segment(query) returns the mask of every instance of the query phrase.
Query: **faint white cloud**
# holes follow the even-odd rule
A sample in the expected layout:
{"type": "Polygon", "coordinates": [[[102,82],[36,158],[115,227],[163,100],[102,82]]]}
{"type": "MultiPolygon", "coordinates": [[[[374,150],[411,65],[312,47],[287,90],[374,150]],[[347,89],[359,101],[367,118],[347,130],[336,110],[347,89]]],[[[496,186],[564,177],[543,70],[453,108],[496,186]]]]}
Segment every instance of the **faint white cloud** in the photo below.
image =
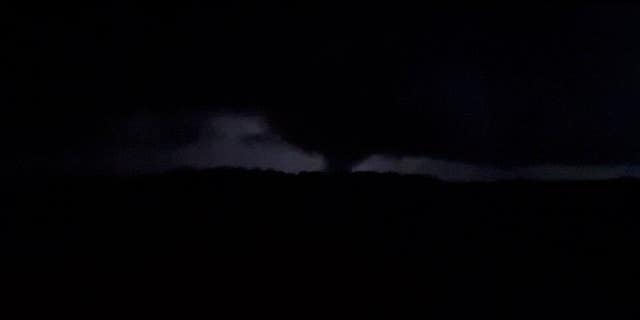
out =
{"type": "Polygon", "coordinates": [[[197,142],[184,147],[174,152],[173,157],[176,164],[202,168],[228,166],[251,168],[270,169],[293,173],[304,171],[320,171],[323,167],[323,160],[321,156],[316,154],[309,154],[281,140],[267,125],[261,116],[233,115],[216,115],[211,118],[203,129],[203,134],[197,142]]]}

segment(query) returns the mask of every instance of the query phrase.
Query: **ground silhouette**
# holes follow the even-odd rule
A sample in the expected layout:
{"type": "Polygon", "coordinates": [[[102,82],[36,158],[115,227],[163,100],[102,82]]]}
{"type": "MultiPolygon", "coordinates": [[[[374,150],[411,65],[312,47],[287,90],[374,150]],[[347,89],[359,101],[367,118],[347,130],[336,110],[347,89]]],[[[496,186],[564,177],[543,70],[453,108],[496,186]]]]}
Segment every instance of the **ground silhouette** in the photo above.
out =
{"type": "Polygon", "coordinates": [[[377,309],[383,301],[395,303],[394,316],[410,305],[438,318],[481,317],[527,318],[602,317],[624,318],[636,304],[629,292],[635,292],[640,223],[638,196],[640,192],[640,181],[629,179],[594,182],[545,182],[511,181],[484,183],[446,183],[430,177],[393,174],[363,173],[303,173],[295,175],[269,171],[233,169],[199,170],[186,168],[165,174],[131,177],[90,177],[5,180],[5,199],[2,203],[0,252],[7,264],[28,270],[61,274],[66,287],[70,278],[98,279],[110,294],[141,295],[151,301],[163,293],[203,297],[214,291],[223,295],[216,303],[229,306],[258,306],[288,309],[294,305],[311,310],[329,308],[334,302],[354,308],[377,309]],[[117,282],[127,288],[138,279],[144,279],[143,294],[115,288],[117,282]]]}

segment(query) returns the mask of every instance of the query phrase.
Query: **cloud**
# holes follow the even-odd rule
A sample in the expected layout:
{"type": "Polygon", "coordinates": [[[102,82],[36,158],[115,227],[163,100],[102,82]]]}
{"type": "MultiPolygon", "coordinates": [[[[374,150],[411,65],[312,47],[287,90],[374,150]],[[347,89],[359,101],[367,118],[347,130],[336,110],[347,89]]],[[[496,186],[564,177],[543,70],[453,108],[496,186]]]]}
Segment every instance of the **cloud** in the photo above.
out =
{"type": "Polygon", "coordinates": [[[610,165],[588,166],[578,165],[574,166],[568,165],[545,165],[514,167],[508,169],[490,166],[477,165],[452,161],[436,160],[424,157],[402,157],[383,155],[375,155],[368,158],[354,168],[355,171],[390,172],[408,174],[421,174],[434,176],[447,181],[493,181],[515,179],[542,180],[601,180],[628,177],[640,177],[640,165],[610,165]]]}
{"type": "Polygon", "coordinates": [[[418,174],[434,176],[449,181],[487,181],[513,178],[513,174],[506,170],[488,166],[484,166],[440,160],[436,160],[424,157],[403,157],[379,155],[375,155],[368,158],[354,168],[355,171],[392,172],[406,174],[418,174]]]}
{"type": "Polygon", "coordinates": [[[323,160],[320,155],[306,153],[295,147],[280,140],[265,123],[264,119],[258,116],[252,116],[227,114],[212,116],[207,122],[203,129],[204,134],[195,143],[182,147],[172,153],[173,162],[177,165],[185,165],[202,168],[225,166],[270,169],[293,173],[304,171],[317,171],[323,169],[323,160]],[[207,135],[206,132],[216,132],[216,135],[207,135]]]}
{"type": "Polygon", "coordinates": [[[14,18],[17,42],[7,48],[16,70],[7,79],[10,85],[3,114],[3,135],[6,156],[13,164],[62,170],[153,171],[180,165],[213,166],[217,165],[270,166],[292,171],[321,166],[321,155],[327,159],[327,167],[345,169],[376,155],[404,160],[378,160],[377,166],[405,172],[437,172],[454,179],[470,176],[502,176],[505,171],[526,175],[553,176],[566,169],[573,176],[602,172],[602,176],[612,175],[608,168],[622,168],[640,163],[640,105],[637,31],[640,27],[639,6],[579,7],[532,6],[521,9],[499,5],[477,7],[447,6],[397,12],[379,7],[379,14],[365,15],[359,10],[300,10],[275,7],[256,10],[209,10],[197,8],[164,11],[174,24],[145,15],[135,8],[87,13],[82,21],[70,25],[67,19],[14,18]],[[261,120],[240,120],[212,114],[227,109],[260,111],[261,120]],[[100,26],[114,26],[108,36],[100,26]]]}

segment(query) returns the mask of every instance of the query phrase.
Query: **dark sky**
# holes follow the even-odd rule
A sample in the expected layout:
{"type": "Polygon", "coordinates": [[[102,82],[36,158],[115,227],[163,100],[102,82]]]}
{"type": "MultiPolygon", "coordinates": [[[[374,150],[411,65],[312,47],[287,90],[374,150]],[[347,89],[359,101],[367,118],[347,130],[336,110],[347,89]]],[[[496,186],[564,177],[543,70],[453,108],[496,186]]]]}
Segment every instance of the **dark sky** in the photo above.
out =
{"type": "Polygon", "coordinates": [[[631,2],[554,4],[484,5],[459,2],[416,7],[386,6],[334,6],[302,2],[296,6],[282,2],[217,4],[201,1],[160,2],[105,1],[66,3],[21,3],[0,12],[8,37],[3,40],[2,115],[3,162],[7,173],[49,172],[54,173],[148,171],[182,165],[213,166],[221,165],[262,166],[288,171],[355,168],[438,174],[468,170],[470,177],[605,177],[634,174],[639,161],[640,79],[640,6],[631,2]]]}

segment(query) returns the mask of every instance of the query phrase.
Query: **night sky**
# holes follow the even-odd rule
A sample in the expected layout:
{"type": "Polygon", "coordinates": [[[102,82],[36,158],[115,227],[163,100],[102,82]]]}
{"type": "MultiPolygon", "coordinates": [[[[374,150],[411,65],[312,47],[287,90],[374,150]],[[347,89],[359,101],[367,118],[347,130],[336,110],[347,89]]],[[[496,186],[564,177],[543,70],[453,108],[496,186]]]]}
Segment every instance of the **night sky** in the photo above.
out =
{"type": "Polygon", "coordinates": [[[473,5],[460,2],[416,7],[371,5],[363,6],[269,3],[212,4],[202,1],[159,2],[113,1],[33,4],[26,1],[0,12],[8,37],[3,39],[0,101],[2,105],[3,175],[40,174],[123,174],[157,172],[185,166],[202,168],[228,166],[269,168],[289,172],[328,170],[366,170],[429,174],[451,180],[488,180],[508,178],[559,179],[596,179],[640,175],[640,108],[640,6],[629,2],[610,4],[595,1],[566,4],[473,5]]]}

